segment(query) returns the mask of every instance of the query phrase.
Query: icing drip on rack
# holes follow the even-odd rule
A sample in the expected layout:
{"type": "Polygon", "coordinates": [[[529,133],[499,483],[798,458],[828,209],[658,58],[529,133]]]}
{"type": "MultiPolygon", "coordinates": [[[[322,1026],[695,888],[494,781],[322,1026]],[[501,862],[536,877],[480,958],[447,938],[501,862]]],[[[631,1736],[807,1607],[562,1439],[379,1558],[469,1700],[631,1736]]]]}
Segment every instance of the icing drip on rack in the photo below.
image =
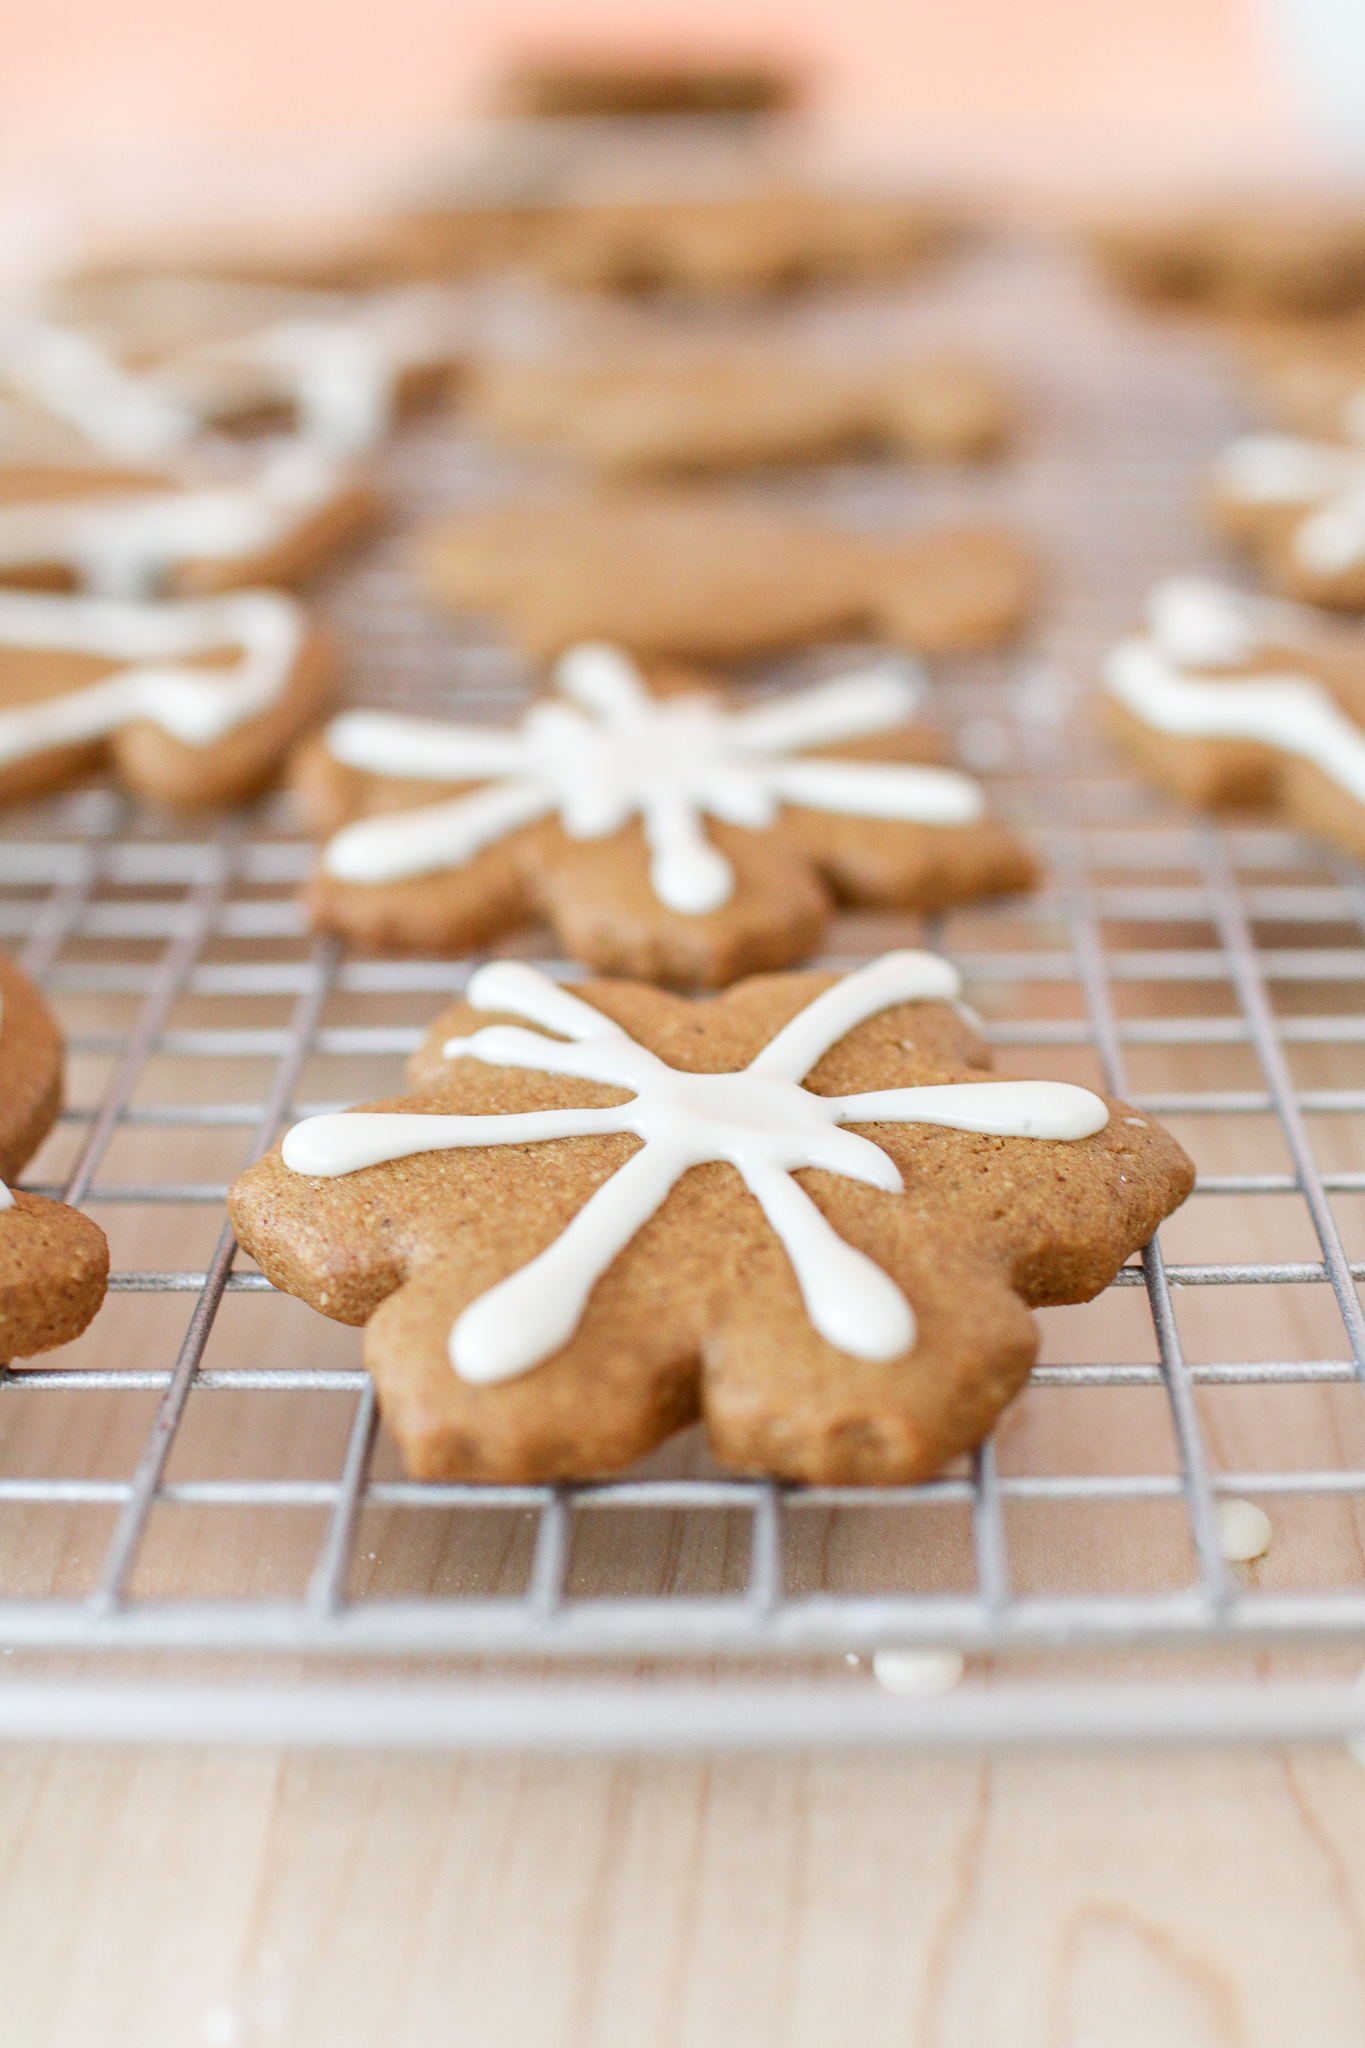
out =
{"type": "Polygon", "coordinates": [[[573,1338],[596,1282],[692,1166],[719,1160],[734,1166],[788,1253],[811,1323],[834,1348],[857,1358],[889,1361],[915,1344],[915,1317],[899,1286],[870,1258],[842,1240],[791,1174],[810,1166],[895,1194],[904,1188],[896,1163],[876,1143],[842,1126],[904,1121],[1014,1137],[1075,1141],[1102,1129],[1109,1117],[1105,1102],[1085,1089],[1055,1082],[991,1082],[896,1088],[848,1097],[817,1096],[799,1085],[825,1052],[864,1020],[900,1002],[957,998],[961,980],[950,964],[928,953],[900,951],[846,977],[808,1003],[739,1073],[701,1074],[671,1068],[596,1009],[527,966],[498,962],[475,971],[466,993],[472,1007],[518,1015],[541,1031],[497,1024],[444,1045],[444,1057],[582,1078],[632,1091],[630,1101],[613,1108],[571,1108],[505,1115],[362,1113],[321,1115],[294,1126],[282,1146],[285,1165],[303,1176],[334,1177],[420,1153],[629,1132],[644,1145],[601,1186],[551,1246],[467,1307],[450,1333],[449,1356],[457,1374],[483,1385],[529,1372],[573,1338]]]}
{"type": "Polygon", "coordinates": [[[720,908],[734,892],[734,870],[704,834],[707,814],[749,830],[772,826],[782,803],[846,815],[944,825],[972,822],[984,809],[979,786],[945,768],[793,758],[795,750],[852,740],[902,725],[917,707],[923,685],[900,664],[884,664],[752,709],[728,711],[700,694],[655,700],[629,660],[612,646],[582,645],[565,654],[554,671],[560,698],[532,706],[516,731],[494,731],[368,712],[346,713],[326,728],[327,749],[341,762],[380,775],[488,783],[447,803],[360,820],[335,835],[323,853],[326,871],[349,883],[377,884],[455,868],[535,819],[556,815],[570,838],[611,836],[638,815],[650,853],[650,883],[660,902],[684,914],[701,915],[720,908]]]}
{"type": "Polygon", "coordinates": [[[0,591],[0,645],[87,654],[122,664],[117,672],[90,685],[39,702],[0,711],[0,767],[54,748],[103,738],[133,720],[149,720],[188,745],[207,746],[269,709],[284,691],[303,643],[307,624],[301,606],[281,593],[255,590],[207,600],[147,605],[92,598],[49,597],[0,591]],[[239,647],[239,659],[229,668],[187,667],[188,658],[239,647]]]}
{"type": "Polygon", "coordinates": [[[1157,586],[1149,603],[1150,633],[1120,642],[1106,657],[1102,673],[1107,691],[1147,725],[1179,737],[1260,742],[1307,760],[1360,803],[1365,803],[1365,733],[1344,714],[1325,687],[1309,674],[1289,672],[1229,678],[1189,675],[1188,667],[1232,670],[1266,646],[1323,636],[1297,607],[1259,600],[1202,579],[1173,579],[1157,586]]]}

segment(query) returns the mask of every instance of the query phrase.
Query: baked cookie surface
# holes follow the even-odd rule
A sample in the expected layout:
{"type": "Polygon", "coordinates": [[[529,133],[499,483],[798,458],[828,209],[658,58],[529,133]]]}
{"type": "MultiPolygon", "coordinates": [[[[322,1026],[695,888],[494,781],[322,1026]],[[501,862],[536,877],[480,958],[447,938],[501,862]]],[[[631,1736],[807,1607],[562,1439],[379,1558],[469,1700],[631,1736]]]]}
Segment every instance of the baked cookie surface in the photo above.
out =
{"type": "Polygon", "coordinates": [[[453,608],[496,612],[515,643],[544,658],[585,640],[617,643],[639,656],[725,660],[824,639],[878,639],[915,651],[948,651],[997,645],[1020,629],[1032,599],[1036,570],[1025,545],[997,527],[943,529],[886,540],[738,504],[716,493],[638,487],[571,505],[503,508],[460,516],[431,531],[422,550],[426,582],[434,599],[453,608]]]}
{"type": "Polygon", "coordinates": [[[730,1468],[813,1482],[879,1484],[918,1480],[980,1440],[1028,1375],[1038,1338],[1025,1306],[1090,1299],[1192,1188],[1193,1167],[1152,1119],[1062,1083],[991,1083],[985,1048],[953,1008],[959,979],[942,959],[897,953],[840,980],[818,975],[760,976],[700,1004],[628,983],[590,983],[570,994],[530,968],[503,962],[477,971],[464,1001],[438,1020],[410,1068],[415,1095],[365,1111],[310,1119],[236,1183],[229,1201],[239,1239],[277,1286],[366,1331],[365,1354],[386,1420],[414,1477],[513,1481],[584,1478],[618,1470],[700,1415],[714,1454],[730,1468]]]}
{"type": "Polygon", "coordinates": [[[86,1327],[102,1303],[108,1275],[108,1248],[103,1234],[89,1218],[65,1205],[8,1187],[47,1135],[61,1108],[63,1054],[59,1031],[35,986],[0,955],[0,1363],[41,1352],[72,1340],[86,1327]]]}
{"type": "Polygon", "coordinates": [[[314,924],[376,948],[462,952],[543,913],[567,952],[600,970],[686,987],[721,985],[757,968],[787,965],[816,947],[836,901],[924,910],[1033,885],[1037,870],[1021,842],[986,816],[981,788],[965,776],[924,762],[936,750],[932,734],[914,721],[923,685],[893,662],[758,705],[729,704],[702,678],[672,671],[646,680],[619,650],[584,645],[560,659],[555,688],[511,732],[359,711],[342,715],[296,759],[293,778],[311,828],[328,841],[305,898],[314,924]]]}

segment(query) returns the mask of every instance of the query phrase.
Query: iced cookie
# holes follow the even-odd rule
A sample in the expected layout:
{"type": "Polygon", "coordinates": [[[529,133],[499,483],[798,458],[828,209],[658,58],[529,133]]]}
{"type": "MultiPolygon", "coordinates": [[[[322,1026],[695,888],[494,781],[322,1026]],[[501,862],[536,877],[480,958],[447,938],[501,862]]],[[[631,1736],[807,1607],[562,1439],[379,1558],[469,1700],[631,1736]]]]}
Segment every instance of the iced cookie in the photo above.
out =
{"type": "Polygon", "coordinates": [[[1108,281],[1143,300],[1191,305],[1226,314],[1334,311],[1365,301],[1365,207],[1322,199],[1286,199],[1278,201],[1250,199],[1137,211],[1095,227],[1090,236],[1091,249],[1108,281]]]}
{"type": "Polygon", "coordinates": [[[69,1343],[88,1325],[104,1299],[110,1258],[104,1234],[87,1216],[67,1206],[8,1186],[39,1146],[59,1114],[62,1096],[62,1043],[55,1024],[34,984],[0,955],[0,1364],[69,1343]]]}
{"type": "Polygon", "coordinates": [[[156,462],[210,428],[245,420],[280,419],[318,447],[349,453],[376,444],[404,404],[438,386],[462,356],[466,343],[452,296],[434,287],[385,292],[357,300],[206,278],[144,277],[68,285],[58,302],[69,324],[12,313],[0,318],[0,391],[45,410],[79,431],[91,448],[113,461],[156,462]]]}
{"type": "Polygon", "coordinates": [[[500,613],[511,639],[538,657],[551,656],[580,641],[610,641],[643,656],[726,660],[823,639],[878,639],[915,651],[941,651],[995,646],[1020,628],[1032,597],[1033,564],[1022,543],[990,527],[931,531],[889,539],[829,527],[711,495],[640,488],[555,507],[515,507],[462,515],[432,532],[423,551],[426,577],[432,595],[452,608],[500,613]]]}
{"type": "Polygon", "coordinates": [[[1103,674],[1110,726],[1157,780],[1192,802],[1207,806],[1275,806],[1296,824],[1365,857],[1365,640],[1293,605],[1251,597],[1207,580],[1170,579],[1156,587],[1150,601],[1148,631],[1116,645],[1105,659],[1103,674]]]}
{"type": "Polygon", "coordinates": [[[322,715],[330,701],[333,661],[329,644],[312,630],[300,605],[278,592],[252,591],[221,598],[153,604],[0,591],[0,804],[31,797],[108,763],[128,789],[152,798],[187,806],[240,800],[270,782],[290,744],[322,715]]]}
{"type": "Polygon", "coordinates": [[[741,359],[574,368],[543,362],[484,365],[468,387],[467,405],[474,424],[499,439],[540,444],[613,471],[701,471],[869,454],[970,461],[998,450],[1008,434],[1012,407],[1001,383],[991,372],[967,359],[943,355],[860,371],[812,361],[741,359]]]}
{"type": "Polygon", "coordinates": [[[359,1112],[310,1118],[234,1185],[229,1204],[239,1239],[276,1285],[341,1321],[366,1325],[365,1357],[410,1473],[421,1478],[516,1482],[584,1478],[618,1470],[700,1416],[714,1454],[730,1468],[817,1483],[888,1484],[921,1479],[980,1440],[1027,1377],[1038,1342],[1026,1305],[1089,1300],[1191,1190],[1192,1164],[1153,1120],[1067,1083],[990,1080],[986,1049],[954,1008],[960,980],[945,960],[899,952],[844,978],[794,973],[750,979],[711,1001],[691,1002],[631,983],[591,982],[570,993],[524,965],[484,966],[411,1063],[412,1096],[359,1112]]]}
{"type": "Polygon", "coordinates": [[[1312,440],[1287,434],[1256,434],[1238,438],[1225,449],[1212,473],[1209,503],[1212,518],[1219,528],[1248,548],[1274,588],[1288,597],[1344,610],[1365,609],[1365,445],[1312,440]]]}
{"type": "Polygon", "coordinates": [[[333,454],[290,441],[273,447],[241,471],[236,467],[219,481],[188,483],[151,471],[68,465],[0,464],[0,583],[47,589],[81,589],[109,596],[191,595],[304,581],[376,524],[380,510],[379,496],[333,454]]]}
{"type": "Polygon", "coordinates": [[[374,712],[346,712],[302,752],[294,773],[312,828],[328,840],[306,897],[313,923],[371,947],[463,952],[542,913],[569,954],[599,969],[680,986],[719,986],[754,968],[787,965],[815,948],[837,901],[918,909],[1033,886],[1035,865],[1014,836],[985,817],[981,788],[961,774],[921,763],[933,740],[913,723],[921,686],[893,663],[749,708],[731,707],[698,677],[656,677],[654,693],[617,649],[582,645],[556,664],[556,693],[532,707],[515,731],[450,725],[374,712]]]}

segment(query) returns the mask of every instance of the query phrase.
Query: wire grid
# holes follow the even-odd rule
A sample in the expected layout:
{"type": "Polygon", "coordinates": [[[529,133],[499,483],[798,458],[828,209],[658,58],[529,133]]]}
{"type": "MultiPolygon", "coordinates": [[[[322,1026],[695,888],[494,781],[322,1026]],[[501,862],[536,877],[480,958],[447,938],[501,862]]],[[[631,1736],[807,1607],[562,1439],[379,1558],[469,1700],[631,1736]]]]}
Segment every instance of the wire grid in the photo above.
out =
{"type": "MultiPolygon", "coordinates": [[[[356,1336],[344,1364],[308,1356],[322,1321],[283,1301],[222,1232],[204,1264],[116,1271],[104,1315],[70,1355],[0,1370],[0,1516],[102,1511],[98,1561],[75,1586],[0,1587],[0,1645],[10,1650],[236,1652],[362,1652],[373,1658],[606,1658],[625,1684],[373,1687],[345,1668],[299,1690],[114,1685],[109,1657],[83,1680],[0,1686],[0,1731],[543,1743],[856,1741],[1337,1732],[1365,1722],[1348,1686],[1059,1686],[1059,1654],[1087,1646],[1357,1643],[1365,1636],[1365,1573],[1336,1556],[1322,1582],[1275,1591],[1229,1570],[1219,1546],[1221,1497],[1354,1501],[1365,1493],[1364,1410],[1338,1427],[1335,1464],[1301,1458],[1295,1404],[1365,1375],[1365,1324],[1337,1209],[1365,1188],[1365,1167],[1319,1163],[1365,1133],[1364,1005],[1341,998],[1365,977],[1365,876],[1319,847],[1264,825],[1226,831],[1170,808],[1129,779],[1078,718],[1099,647],[1129,623],[1150,576],[1194,559],[1193,479],[1238,412],[1217,356],[1195,336],[1146,330],[1093,299],[1062,256],[1037,248],[1000,246],[929,291],[809,305],[790,319],[809,343],[933,338],[937,323],[1008,338],[1032,411],[1021,461],[989,475],[918,478],[853,466],[759,488],[870,523],[994,509],[1032,528],[1056,565],[1049,623],[1025,655],[941,665],[937,703],[965,758],[1044,857],[1050,879],[1037,897],[938,920],[925,935],[954,957],[1007,1067],[1092,1078],[1191,1135],[1236,1127],[1255,1166],[1201,1177],[1198,1200],[1295,1199],[1312,1229],[1309,1256],[1266,1258],[1256,1230],[1237,1257],[1167,1262],[1156,1243],[1117,1276],[1114,1290],[1145,1289],[1153,1356],[1042,1363],[1028,1395],[1148,1390],[1163,1403],[1175,1451],[1168,1470],[1117,1470],[1101,1436],[1075,1470],[1003,1469],[992,1444],[930,1484],[890,1489],[791,1488],[721,1475],[692,1447],[611,1483],[557,1488],[417,1484],[386,1462],[356,1336]],[[680,1689],[638,1675],[640,1658],[827,1659],[893,1645],[1052,1653],[1041,1685],[972,1686],[938,1707],[905,1706],[824,1665],[791,1682],[680,1689]],[[1168,1503],[1180,1520],[1189,1560],[1168,1585],[1071,1591],[1020,1583],[1010,1515],[1168,1503]],[[456,1548],[497,1517],[525,1554],[517,1587],[364,1589],[360,1532],[384,1513],[433,1518],[456,1548]],[[1187,1363],[1177,1302],[1194,1290],[1250,1287],[1330,1292],[1336,1332],[1296,1357],[1219,1356],[1187,1363]],[[192,1510],[262,1525],[281,1511],[306,1525],[312,1554],[288,1595],[229,1587],[208,1537],[167,1587],[139,1583],[155,1518],[192,1510]],[[904,1587],[896,1569],[854,1587],[802,1582],[803,1532],[898,1516],[883,1563],[919,1543],[917,1516],[955,1512],[969,1527],[968,1572],[904,1587]],[[584,1585],[574,1546],[590,1523],[609,1560],[628,1559],[657,1515],[739,1522],[722,1587],[584,1585]],[[136,1452],[115,1476],[70,1469],[60,1429],[12,1466],[5,1405],[21,1398],[105,1403],[106,1439],[137,1430],[136,1452]],[[1276,1465],[1240,1470],[1211,1454],[1196,1387],[1282,1389],[1276,1465]],[[245,1472],[175,1477],[189,1406],[230,1397],[246,1402],[245,1472]],[[188,1317],[152,1324],[155,1354],[134,1365],[102,1363],[102,1333],[126,1296],[185,1297],[188,1317]],[[277,1476],[274,1395],[302,1400],[293,1427],[336,1451],[326,1476],[277,1476]],[[233,1296],[270,1298],[247,1363],[209,1357],[219,1311],[233,1296]],[[1330,1063],[1310,1086],[1295,1063],[1330,1063]]],[[[17,816],[0,848],[0,937],[68,1015],[72,1059],[101,1083],[65,1112],[61,1176],[27,1183],[111,1218],[219,1210],[232,1169],[260,1155],[292,1117],[401,1089],[399,1064],[473,963],[355,959],[305,935],[292,892],[311,861],[281,800],[197,832],[96,788],[17,816]],[[231,1140],[240,1150],[221,1180],[165,1178],[167,1155],[231,1140]],[[111,1163],[130,1139],[157,1167],[120,1179],[111,1163]],[[194,1080],[169,1101],[147,1081],[169,1069],[194,1080]],[[355,1084],[314,1100],[307,1089],[324,1070],[355,1084]]],[[[353,696],[497,718],[521,701],[533,678],[474,621],[454,627],[424,609],[395,539],[334,580],[324,604],[347,635],[353,696]]],[[[412,516],[493,497],[539,477],[434,422],[407,433],[391,454],[394,487],[412,516]]],[[[820,965],[843,969],[907,936],[888,919],[842,918],[820,965]]],[[[838,660],[828,650],[755,677],[759,689],[838,660]]]]}

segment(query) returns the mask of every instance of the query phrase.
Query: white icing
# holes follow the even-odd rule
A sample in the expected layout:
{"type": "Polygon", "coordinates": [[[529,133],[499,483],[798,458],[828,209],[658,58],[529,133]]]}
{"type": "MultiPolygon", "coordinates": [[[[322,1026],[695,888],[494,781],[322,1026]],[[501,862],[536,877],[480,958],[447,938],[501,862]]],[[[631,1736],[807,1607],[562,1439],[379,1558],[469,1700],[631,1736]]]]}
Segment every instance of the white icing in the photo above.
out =
{"type": "Polygon", "coordinates": [[[533,706],[515,732],[495,732],[369,712],[347,713],[327,727],[326,744],[336,759],[369,772],[425,779],[498,780],[447,803],[364,819],[339,831],[323,851],[324,868],[343,881],[372,885],[456,867],[527,822],[555,814],[571,838],[605,838],[639,815],[651,856],[650,882],[661,903],[698,916],[720,908],[734,892],[734,870],[705,836],[705,815],[755,830],[772,825],[782,803],[847,815],[947,825],[974,821],[983,811],[981,791],[968,777],[940,768],[791,758],[793,750],[861,737],[903,724],[919,702],[922,686],[899,665],[885,664],[753,709],[729,712],[703,696],[652,699],[628,658],[610,646],[584,645],[567,652],[554,671],[561,698],[533,706]]]}
{"type": "Polygon", "coordinates": [[[868,1360],[902,1356],[915,1342],[914,1314],[898,1286],[871,1259],[842,1240],[791,1174],[813,1167],[895,1194],[904,1191],[899,1169],[879,1146],[842,1125],[901,1121],[1019,1137],[1077,1140],[1104,1127],[1107,1106],[1088,1090],[1053,1082],[989,1082],[892,1089],[841,1098],[816,1095],[799,1085],[825,1052],[866,1018],[903,1001],[955,999],[961,980],[947,961],[925,953],[899,952],[847,976],[813,1000],[740,1072],[701,1074],[671,1068],[593,1007],[523,964],[494,963],[471,976],[466,998],[474,1008],[512,1013],[563,1037],[501,1025],[446,1043],[443,1057],[583,1078],[632,1091],[619,1107],[558,1109],[492,1116],[356,1113],[318,1116],[293,1127],[282,1146],[285,1165],[300,1174],[330,1178],[423,1152],[629,1132],[645,1141],[545,1251],[466,1307],[450,1335],[450,1360],[461,1378],[482,1385],[525,1373],[571,1340],[595,1284],[690,1167],[718,1160],[734,1165],[787,1251],[813,1326],[839,1351],[868,1360]]]}
{"type": "Polygon", "coordinates": [[[276,449],[247,482],[217,488],[145,491],[120,495],[88,496],[0,505],[0,570],[56,563],[70,570],[88,590],[110,597],[152,596],[167,572],[179,563],[201,560],[232,561],[272,549],[332,499],[347,479],[334,458],[302,445],[283,444],[276,449]]]}
{"type": "Polygon", "coordinates": [[[1358,801],[1365,802],[1365,735],[1339,708],[1327,690],[1312,675],[1290,672],[1211,680],[1186,673],[1187,666],[1228,666],[1250,659],[1267,643],[1294,637],[1297,609],[1251,598],[1209,582],[1181,579],[1157,586],[1149,605],[1150,635],[1125,640],[1108,653],[1102,671],[1106,689],[1137,717],[1159,730],[1180,736],[1260,742],[1306,759],[1358,801]]]}
{"type": "Polygon", "coordinates": [[[222,411],[226,393],[242,407],[280,403],[297,407],[301,432],[312,442],[331,451],[353,451],[374,445],[391,421],[399,380],[409,370],[448,361],[457,350],[456,299],[436,286],[378,294],[352,311],[321,299],[332,313],[278,320],[253,331],[179,351],[146,372],[125,369],[114,350],[94,336],[13,314],[0,323],[0,382],[79,429],[92,445],[120,459],[154,460],[189,440],[222,411]]]}
{"type": "Polygon", "coordinates": [[[1215,470],[1215,484],[1226,495],[1248,504],[1303,508],[1306,515],[1292,534],[1291,547],[1303,566],[1320,575],[1339,574],[1365,560],[1365,448],[1321,442],[1284,434],[1242,436],[1225,450],[1215,470]]]}
{"type": "Polygon", "coordinates": [[[0,590],[0,645],[88,654],[121,663],[117,672],[91,685],[21,707],[0,711],[0,766],[53,748],[103,737],[132,720],[151,720],[188,745],[208,745],[269,708],[279,697],[294,667],[306,630],[305,614],[295,601],[277,592],[251,591],[208,600],[146,605],[103,599],[50,597],[0,590]],[[209,669],[183,666],[187,657],[240,648],[235,664],[209,669]]]}

